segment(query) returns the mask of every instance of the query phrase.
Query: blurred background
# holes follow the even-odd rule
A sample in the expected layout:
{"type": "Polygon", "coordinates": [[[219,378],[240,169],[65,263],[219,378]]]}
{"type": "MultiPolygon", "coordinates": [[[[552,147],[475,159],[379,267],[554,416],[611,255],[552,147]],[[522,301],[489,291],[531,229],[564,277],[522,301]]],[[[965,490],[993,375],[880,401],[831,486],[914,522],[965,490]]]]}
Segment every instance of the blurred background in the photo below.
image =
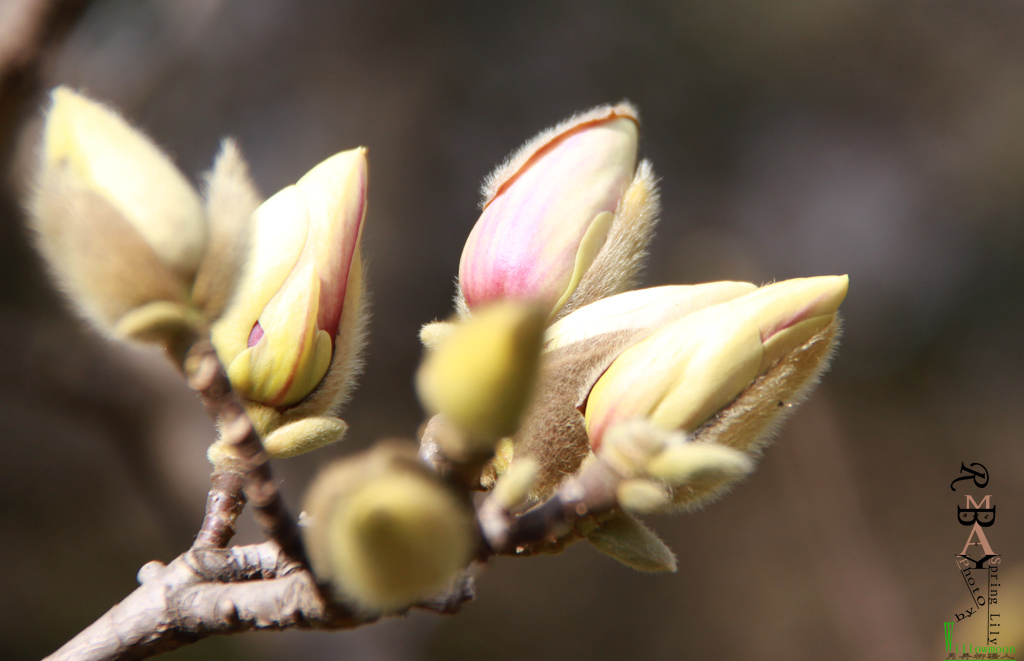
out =
{"type": "MultiPolygon", "coordinates": [[[[317,467],[385,436],[412,436],[422,416],[412,389],[419,324],[448,315],[462,244],[477,216],[478,185],[491,168],[534,133],[594,104],[629,99],[642,111],[641,151],[661,178],[663,214],[644,285],[735,279],[761,283],[799,276],[850,273],[845,333],[834,367],[745,483],[703,512],[652,521],[680,557],[677,575],[642,576],[579,544],[560,556],[496,561],[479,576],[478,599],[455,618],[416,614],[350,632],[257,634],[207,640],[164,657],[182,659],[939,659],[946,658],[941,625],[968,606],[955,561],[970,531],[954,518],[964,490],[949,491],[962,461],[985,464],[999,515],[987,538],[1004,559],[1004,589],[1023,591],[1024,535],[1020,505],[1024,498],[1024,6],[1019,0],[896,2],[879,0],[709,1],[415,2],[411,0],[5,0],[0,5],[0,148],[5,167],[0,212],[0,657],[32,660],[52,651],[134,589],[137,569],[152,558],[168,561],[187,548],[201,520],[209,469],[203,453],[213,426],[161,356],[111,345],[69,314],[28,243],[21,213],[48,88],[66,83],[118,108],[172,154],[193,182],[211,163],[222,135],[237,137],[264,196],[273,193],[334,152],[363,144],[370,149],[370,201],[364,236],[374,306],[366,373],[344,416],[351,428],[345,443],[274,466],[293,508],[317,467]]],[[[984,636],[958,624],[954,641],[981,644],[984,636]]],[[[1021,614],[1015,642],[1006,628],[1001,644],[1024,644],[1021,614]]],[[[240,541],[259,539],[246,515],[240,541]]]]}

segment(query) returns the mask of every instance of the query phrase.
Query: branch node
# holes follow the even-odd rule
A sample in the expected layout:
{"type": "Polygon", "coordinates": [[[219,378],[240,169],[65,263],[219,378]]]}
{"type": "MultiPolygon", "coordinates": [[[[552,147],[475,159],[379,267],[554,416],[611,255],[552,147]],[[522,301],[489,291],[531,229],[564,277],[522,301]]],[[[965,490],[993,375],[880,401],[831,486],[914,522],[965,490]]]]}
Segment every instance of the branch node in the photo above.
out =
{"type": "Polygon", "coordinates": [[[140,585],[144,584],[159,577],[159,576],[167,566],[165,564],[157,560],[153,560],[142,566],[137,573],[137,580],[140,585]]]}

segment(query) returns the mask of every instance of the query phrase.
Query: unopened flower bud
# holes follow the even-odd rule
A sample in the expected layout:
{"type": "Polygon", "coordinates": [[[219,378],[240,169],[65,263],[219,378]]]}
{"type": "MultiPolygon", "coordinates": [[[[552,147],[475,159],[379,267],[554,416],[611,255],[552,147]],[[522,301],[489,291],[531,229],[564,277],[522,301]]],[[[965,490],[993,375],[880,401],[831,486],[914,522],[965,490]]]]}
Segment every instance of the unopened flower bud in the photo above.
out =
{"type": "MultiPolygon", "coordinates": [[[[362,364],[360,354],[364,341],[365,314],[359,241],[365,212],[367,175],[365,148],[341,152],[319,164],[297,182],[267,200],[254,212],[252,246],[231,302],[212,328],[212,340],[234,388],[241,394],[249,416],[272,457],[287,457],[339,440],[348,426],[331,415],[348,397],[362,364]]],[[[208,452],[211,462],[227,467],[231,455],[217,444],[208,452]]]]}
{"type": "Polygon", "coordinates": [[[473,509],[420,461],[411,443],[382,443],[363,454],[340,461],[322,472],[309,491],[305,506],[307,517],[305,540],[315,574],[320,581],[330,585],[335,598],[365,613],[398,612],[425,598],[444,591],[472,559],[477,538],[473,509]]]}
{"type": "MultiPolygon", "coordinates": [[[[591,390],[586,407],[586,419],[592,447],[599,448],[604,432],[615,422],[636,418],[646,418],[661,428],[693,431],[726,406],[777,363],[830,326],[849,286],[847,276],[826,276],[780,282],[727,302],[696,312],[670,324],[620,355],[591,390]]],[[[812,378],[819,373],[819,362],[805,365],[793,379],[812,378]]]]}
{"type": "Polygon", "coordinates": [[[200,199],[190,184],[165,154],[140,132],[130,126],[113,111],[65,87],[57,87],[52,93],[53,105],[48,115],[44,141],[45,161],[52,167],[63,167],[76,183],[99,194],[120,212],[146,240],[163,262],[182,274],[192,274],[201,258],[206,236],[200,199]]]}
{"type": "MultiPolygon", "coordinates": [[[[579,308],[553,324],[545,331],[545,344],[535,403],[531,406],[515,439],[515,455],[533,455],[541,465],[535,497],[543,499],[567,476],[575,472],[591,449],[581,412],[592,386],[619,354],[667,324],[707,307],[731,300],[757,289],[751,283],[719,282],[690,286],[665,286],[622,293],[579,308]]],[[[502,470],[497,460],[493,465],[499,475],[502,470]]]]}
{"type": "Polygon", "coordinates": [[[693,508],[724,492],[725,488],[752,472],[754,461],[740,450],[713,443],[691,441],[683,432],[666,430],[641,417],[616,423],[604,436],[596,456],[623,481],[617,488],[618,505],[633,514],[647,514],[673,511],[681,507],[693,508]]]}
{"type": "Polygon", "coordinates": [[[464,448],[443,448],[458,459],[490,454],[499,438],[514,433],[531,396],[538,364],[546,310],[536,305],[507,301],[484,308],[472,317],[461,322],[426,358],[417,375],[417,389],[424,406],[432,413],[439,413],[464,434],[464,448]]]}
{"type": "Polygon", "coordinates": [[[505,298],[542,301],[550,318],[554,318],[578,289],[590,270],[603,282],[587,285],[592,300],[624,289],[635,274],[657,212],[657,196],[652,173],[646,164],[637,172],[637,115],[631,105],[604,106],[573,118],[527,143],[486,181],[483,212],[469,236],[461,258],[459,278],[459,306],[471,309],[505,298]]]}
{"type": "Polygon", "coordinates": [[[254,237],[251,256],[233,302],[213,329],[213,340],[234,388],[247,398],[272,407],[286,407],[299,403],[322,381],[337,353],[335,349],[344,311],[358,315],[359,292],[349,299],[349,280],[360,280],[358,250],[366,199],[366,169],[365,150],[361,148],[337,154],[315,167],[294,185],[289,186],[263,203],[254,214],[254,237]]]}
{"type": "Polygon", "coordinates": [[[56,276],[85,315],[106,330],[119,334],[136,331],[140,338],[150,339],[169,324],[190,324],[189,291],[205,246],[207,229],[200,198],[184,176],[151,141],[108,108],[66,88],[58,87],[52,93],[53,103],[46,116],[41,163],[31,217],[42,252],[56,276]],[[119,331],[116,326],[128,314],[152,303],[160,304],[151,311],[139,314],[127,324],[128,331],[119,331]],[[152,328],[141,323],[152,319],[152,328]]]}

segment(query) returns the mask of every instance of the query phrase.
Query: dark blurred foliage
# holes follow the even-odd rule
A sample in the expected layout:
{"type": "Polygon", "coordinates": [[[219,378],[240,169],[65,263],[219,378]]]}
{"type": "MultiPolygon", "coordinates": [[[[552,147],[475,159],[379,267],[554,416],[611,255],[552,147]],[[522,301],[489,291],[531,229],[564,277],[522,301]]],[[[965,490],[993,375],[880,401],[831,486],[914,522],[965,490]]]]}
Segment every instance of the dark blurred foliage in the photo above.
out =
{"type": "MultiPolygon", "coordinates": [[[[762,282],[805,275],[850,273],[845,338],[831,374],[766,453],[758,471],[726,498],[698,513],[653,522],[679,555],[678,575],[637,575],[580,544],[559,557],[496,561],[479,576],[479,599],[457,617],[414,616],[338,634],[265,634],[207,641],[170,656],[182,659],[411,659],[632,658],[943,659],[942,628],[965,597],[953,563],[968,531],[953,521],[961,496],[948,488],[962,461],[986,464],[1000,514],[989,538],[1009,567],[1024,563],[1019,503],[1024,502],[1024,333],[1024,5],[1017,0],[724,2],[415,2],[399,0],[108,0],[95,2],[45,64],[44,87],[67,83],[115,106],[171,152],[196,182],[226,134],[238,138],[264,195],[279,190],[334,151],[368,145],[372,179],[365,237],[374,311],[366,375],[345,414],[352,432],[344,444],[275,466],[294,507],[317,466],[387,435],[411,436],[422,417],[411,388],[419,324],[448,315],[461,246],[476,217],[477,186],[489,169],[534,133],[589,105],[629,98],[642,109],[642,151],[662,177],[664,212],[644,284],[740,279],[762,282]]],[[[46,97],[27,99],[0,212],[0,657],[27,660],[51,651],[132,589],[136,569],[152,558],[168,560],[187,547],[201,517],[207,472],[203,451],[213,428],[161,357],[112,346],[71,317],[48,283],[23,231],[20,212],[46,97]]],[[[241,540],[256,539],[248,522],[241,540]]]]}

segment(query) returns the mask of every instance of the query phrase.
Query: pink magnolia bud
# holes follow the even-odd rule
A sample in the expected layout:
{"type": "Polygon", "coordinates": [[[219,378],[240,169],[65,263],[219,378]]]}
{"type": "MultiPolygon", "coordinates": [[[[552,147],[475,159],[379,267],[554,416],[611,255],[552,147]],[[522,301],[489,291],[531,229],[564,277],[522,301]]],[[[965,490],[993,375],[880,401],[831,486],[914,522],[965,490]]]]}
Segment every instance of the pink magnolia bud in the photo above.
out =
{"type": "Polygon", "coordinates": [[[605,244],[620,204],[635,177],[638,135],[636,113],[629,105],[599,108],[544,133],[525,146],[484,185],[490,194],[465,246],[460,263],[459,287],[469,309],[505,298],[539,300],[550,306],[551,318],[565,305],[605,244]]]}

